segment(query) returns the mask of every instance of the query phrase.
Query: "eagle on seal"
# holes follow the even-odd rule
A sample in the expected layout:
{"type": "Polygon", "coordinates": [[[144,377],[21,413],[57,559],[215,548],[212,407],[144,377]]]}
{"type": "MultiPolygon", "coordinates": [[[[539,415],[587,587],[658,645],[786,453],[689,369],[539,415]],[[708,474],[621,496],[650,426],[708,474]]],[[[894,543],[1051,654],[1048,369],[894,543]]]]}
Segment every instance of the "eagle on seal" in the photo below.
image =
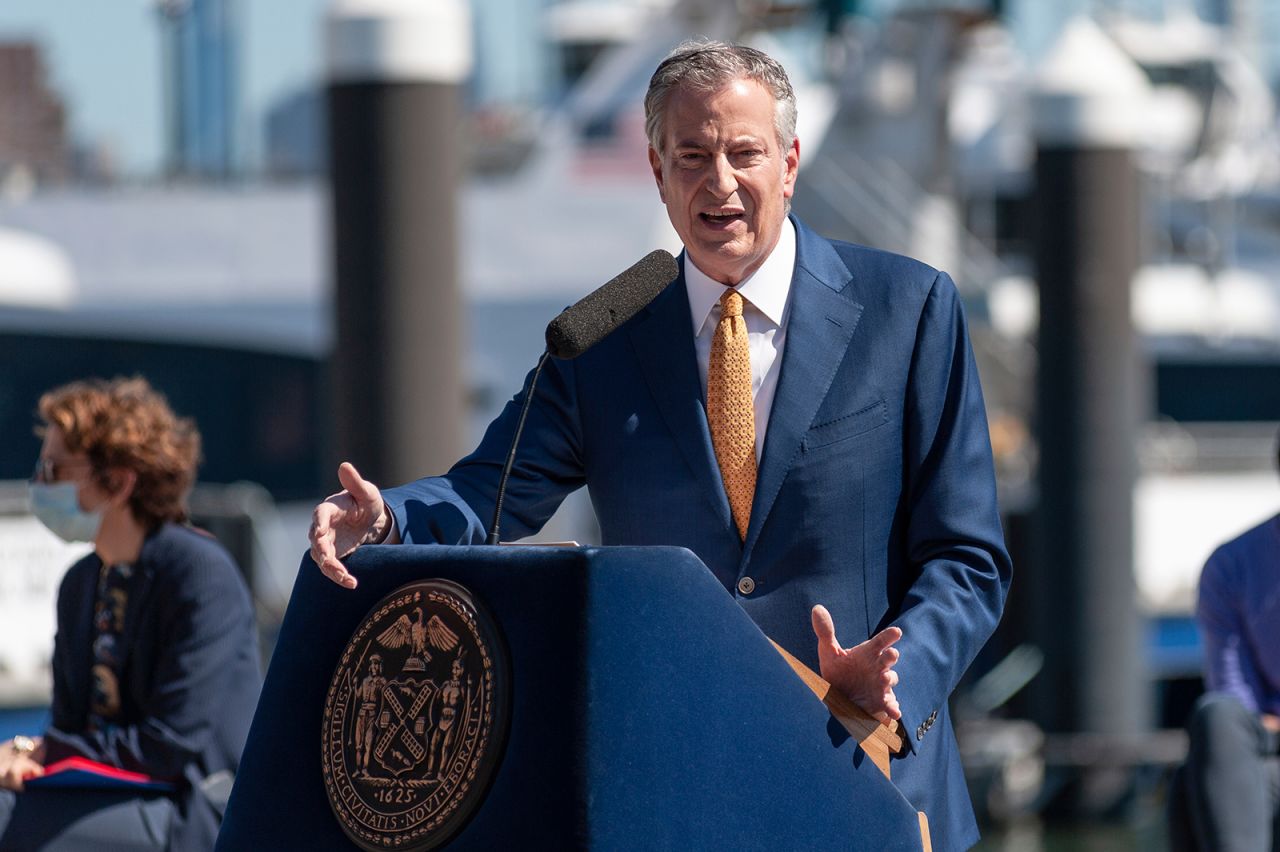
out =
{"type": "Polygon", "coordinates": [[[411,656],[404,668],[408,670],[422,670],[426,661],[431,660],[431,655],[427,648],[428,644],[438,650],[449,651],[458,644],[458,636],[443,621],[438,615],[432,615],[424,624],[424,611],[419,607],[414,608],[415,619],[411,620],[408,614],[402,614],[393,624],[378,635],[377,641],[385,647],[391,649],[397,649],[409,643],[412,650],[411,656]]]}

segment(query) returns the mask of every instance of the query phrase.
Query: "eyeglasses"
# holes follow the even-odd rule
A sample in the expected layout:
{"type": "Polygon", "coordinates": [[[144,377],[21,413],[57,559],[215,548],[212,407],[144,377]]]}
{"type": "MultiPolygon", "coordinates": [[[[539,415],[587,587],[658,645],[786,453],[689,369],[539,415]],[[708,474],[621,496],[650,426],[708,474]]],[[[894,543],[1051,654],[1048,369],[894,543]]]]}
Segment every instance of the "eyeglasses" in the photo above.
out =
{"type": "Polygon", "coordinates": [[[59,461],[47,458],[38,458],[32,476],[32,482],[46,482],[50,483],[59,481],[67,471],[85,467],[89,464],[87,460],[65,460],[59,461]]]}

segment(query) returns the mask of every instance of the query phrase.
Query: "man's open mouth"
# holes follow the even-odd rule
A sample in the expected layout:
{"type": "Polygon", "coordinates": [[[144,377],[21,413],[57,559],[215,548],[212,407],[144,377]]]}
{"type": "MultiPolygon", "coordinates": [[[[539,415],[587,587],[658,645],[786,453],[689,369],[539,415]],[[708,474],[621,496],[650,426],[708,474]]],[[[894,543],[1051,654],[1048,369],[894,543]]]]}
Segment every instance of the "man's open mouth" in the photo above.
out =
{"type": "Polygon", "coordinates": [[[726,224],[742,218],[745,215],[741,212],[735,212],[715,213],[705,212],[698,215],[705,222],[712,224],[726,224]]]}

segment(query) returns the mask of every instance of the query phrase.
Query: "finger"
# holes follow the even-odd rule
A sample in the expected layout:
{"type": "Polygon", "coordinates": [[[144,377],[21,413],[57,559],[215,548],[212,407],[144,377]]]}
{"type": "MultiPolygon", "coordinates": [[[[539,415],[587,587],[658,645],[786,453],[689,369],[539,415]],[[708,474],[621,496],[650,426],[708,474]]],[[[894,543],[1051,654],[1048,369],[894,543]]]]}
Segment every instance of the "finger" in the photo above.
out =
{"type": "Polygon", "coordinates": [[[884,680],[887,686],[891,689],[897,685],[899,681],[899,676],[894,670],[888,670],[885,674],[884,680]]]}
{"type": "Polygon", "coordinates": [[[878,657],[878,663],[883,668],[891,668],[897,663],[900,658],[900,652],[895,648],[890,647],[881,651],[878,657]]]}
{"type": "Polygon", "coordinates": [[[337,558],[330,558],[325,560],[321,567],[322,572],[332,581],[348,589],[354,589],[358,583],[355,578],[337,558]]]}
{"type": "Polygon", "coordinates": [[[316,505],[313,510],[311,523],[308,533],[308,537],[313,543],[326,540],[332,541],[333,535],[333,522],[344,514],[343,510],[335,500],[346,498],[345,492],[339,492],[338,494],[332,495],[316,505]]]}
{"type": "Polygon", "coordinates": [[[340,466],[338,472],[340,482],[343,486],[359,504],[367,504],[380,500],[380,493],[377,487],[363,478],[353,464],[344,461],[340,466]]]}
{"type": "Polygon", "coordinates": [[[330,560],[323,558],[317,558],[317,556],[313,551],[312,558],[323,575],[332,581],[338,582],[338,578],[330,564],[330,560]]]}
{"type": "Polygon", "coordinates": [[[867,640],[867,644],[870,648],[874,649],[877,655],[889,648],[895,643],[900,640],[903,634],[901,629],[895,626],[890,626],[876,634],[867,640]]]}
{"type": "Polygon", "coordinates": [[[839,646],[836,638],[833,620],[827,609],[823,605],[819,604],[813,607],[811,611],[811,620],[813,629],[820,645],[828,645],[838,648],[839,646]]]}
{"type": "Polygon", "coordinates": [[[310,543],[310,550],[313,561],[321,567],[328,556],[332,555],[333,549],[331,531],[317,526],[314,521],[308,536],[310,543]]]}
{"type": "Polygon", "coordinates": [[[335,559],[330,563],[336,566],[335,573],[337,576],[336,582],[345,588],[350,589],[356,588],[357,584],[356,578],[340,562],[335,559]]]}
{"type": "Polygon", "coordinates": [[[318,508],[309,533],[311,557],[315,563],[323,568],[327,562],[335,558],[334,535],[332,528],[328,526],[327,520],[322,519],[318,508]]]}
{"type": "Polygon", "coordinates": [[[24,787],[24,780],[45,774],[43,766],[28,758],[20,757],[12,762],[0,778],[0,788],[8,789],[18,792],[22,792],[24,787]]]}

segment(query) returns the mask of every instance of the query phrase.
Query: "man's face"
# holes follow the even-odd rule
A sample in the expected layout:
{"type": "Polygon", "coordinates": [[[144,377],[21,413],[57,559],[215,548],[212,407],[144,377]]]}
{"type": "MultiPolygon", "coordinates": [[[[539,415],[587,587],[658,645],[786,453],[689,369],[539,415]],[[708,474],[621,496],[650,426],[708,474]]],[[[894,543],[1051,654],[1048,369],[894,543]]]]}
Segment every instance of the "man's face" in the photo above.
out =
{"type": "Polygon", "coordinates": [[[649,148],[651,166],[670,220],[694,263],[712,279],[734,286],[756,270],[775,246],[785,217],[786,203],[793,194],[799,159],[798,141],[793,141],[786,150],[780,150],[774,127],[775,102],[771,94],[757,82],[739,78],[709,94],[678,88],[669,95],[664,114],[663,154],[649,148]]]}

